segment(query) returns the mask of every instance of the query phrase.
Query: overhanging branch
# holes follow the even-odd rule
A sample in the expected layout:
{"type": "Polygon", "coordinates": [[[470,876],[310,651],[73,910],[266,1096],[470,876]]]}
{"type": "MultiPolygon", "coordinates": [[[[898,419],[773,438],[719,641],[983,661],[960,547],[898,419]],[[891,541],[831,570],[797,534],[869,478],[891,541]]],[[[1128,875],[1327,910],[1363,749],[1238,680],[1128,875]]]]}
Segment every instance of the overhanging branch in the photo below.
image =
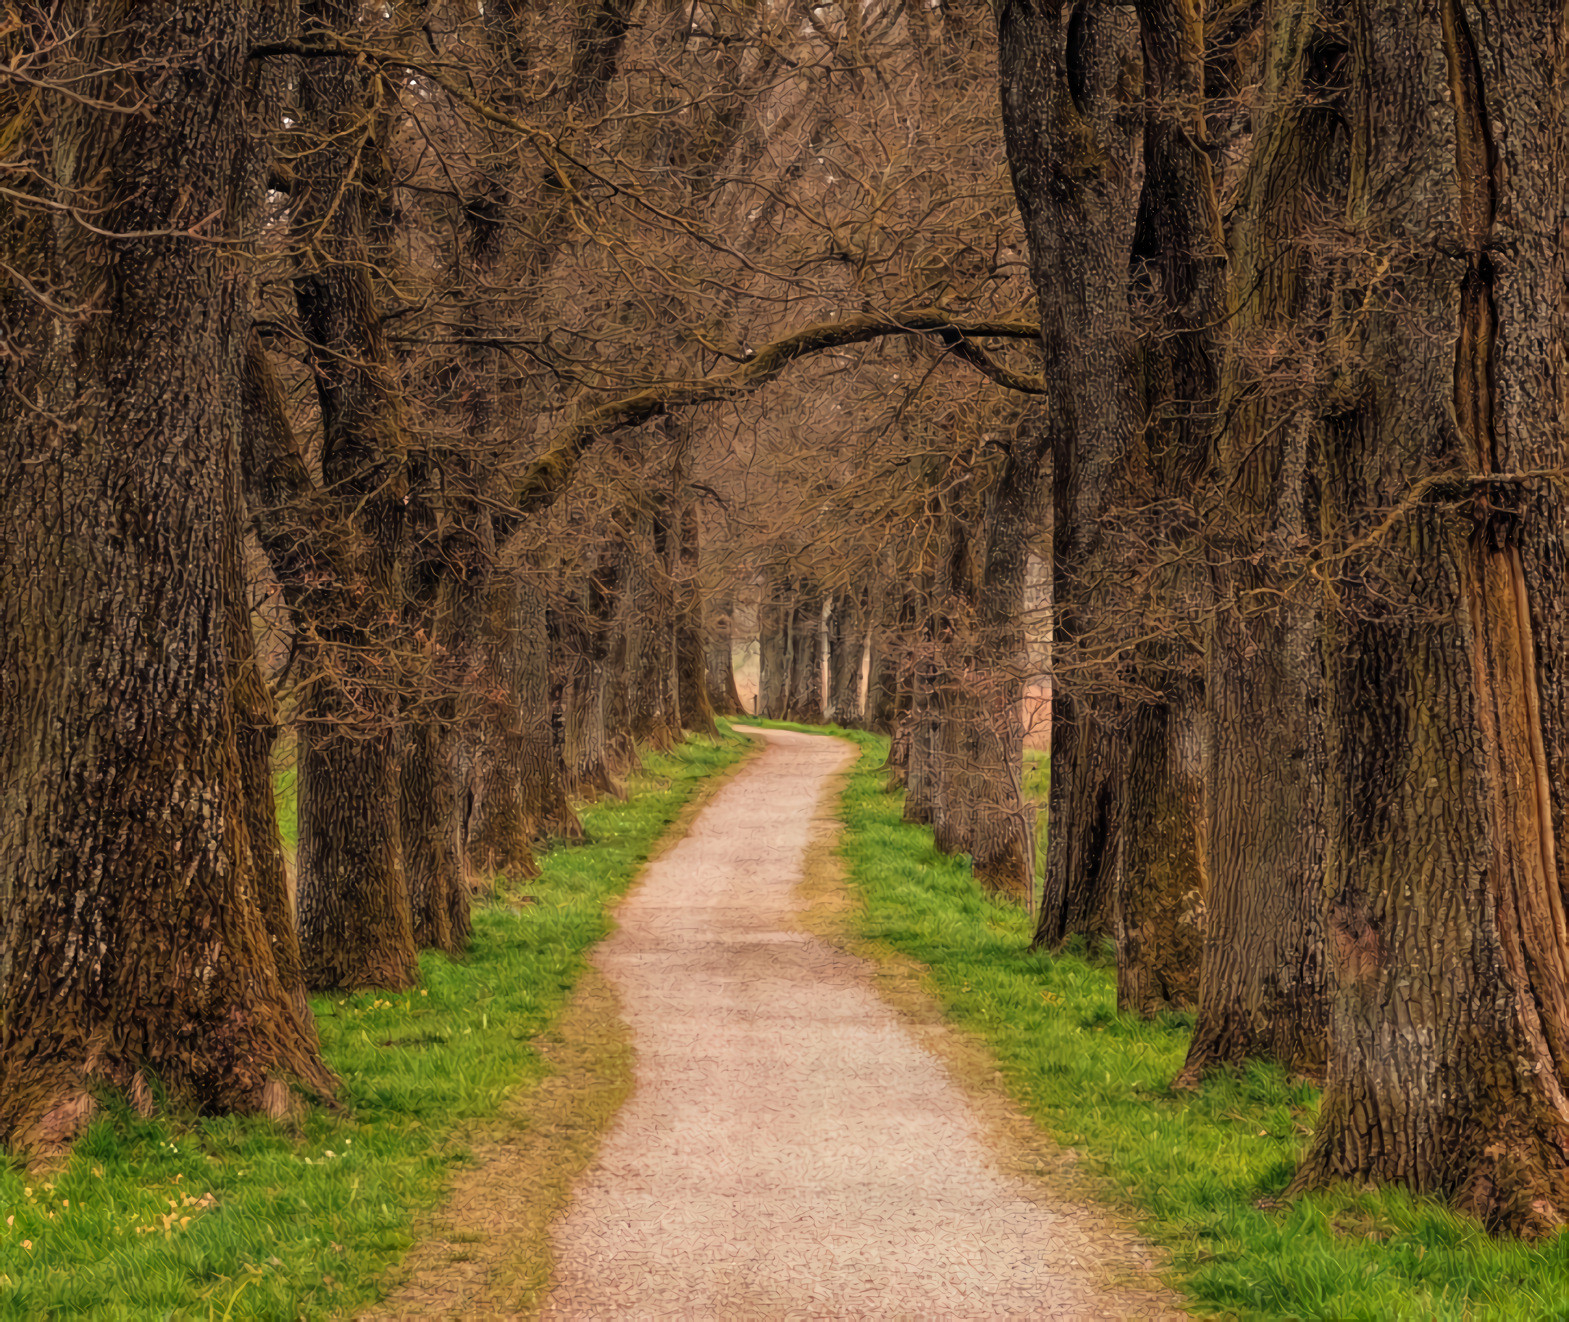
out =
{"type": "Polygon", "coordinates": [[[892,315],[856,314],[816,323],[757,350],[735,368],[693,381],[666,382],[587,410],[555,434],[546,450],[530,465],[515,489],[517,509],[525,515],[548,507],[563,493],[585,454],[601,437],[638,425],[675,408],[739,398],[776,378],[790,362],[817,352],[862,343],[888,335],[937,334],[953,354],[1002,386],[1026,394],[1045,394],[1046,384],[1039,378],[1016,373],[994,361],[974,340],[980,338],[1037,339],[1040,326],[1020,321],[964,321],[934,308],[892,315]]]}

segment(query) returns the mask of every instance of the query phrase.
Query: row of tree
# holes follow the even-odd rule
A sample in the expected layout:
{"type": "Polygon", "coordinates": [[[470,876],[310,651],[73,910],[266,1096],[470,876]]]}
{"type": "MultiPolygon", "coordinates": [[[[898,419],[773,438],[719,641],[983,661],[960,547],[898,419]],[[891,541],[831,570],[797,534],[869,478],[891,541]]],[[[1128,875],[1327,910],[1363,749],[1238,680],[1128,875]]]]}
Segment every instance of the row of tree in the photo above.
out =
{"type": "MultiPolygon", "coordinates": [[[[953,307],[945,254],[966,246],[974,179],[933,169],[941,117],[919,123],[913,86],[891,99],[873,71],[888,57],[914,72],[946,67],[941,16],[883,12],[470,3],[63,1],[6,10],[0,314],[0,660],[0,1136],[20,1150],[69,1145],[107,1087],[218,1111],[283,1110],[295,1094],[333,1098],[306,997],[313,990],[411,985],[421,949],[464,950],[472,883],[496,872],[528,876],[536,841],[579,833],[573,798],[615,792],[640,743],[666,744],[739,704],[712,589],[743,578],[733,557],[703,568],[701,539],[744,528],[751,507],[782,525],[808,495],[780,433],[733,423],[785,370],[810,355],[876,394],[876,342],[992,327],[981,264],[953,307]],[[283,848],[272,779],[280,751],[297,772],[298,855],[283,848]],[[885,139],[890,115],[904,115],[905,142],[885,139]]],[[[952,367],[935,341],[903,356],[946,381],[1008,374],[979,349],[952,367]]],[[[979,196],[1004,206],[1000,175],[979,196]]]]}
{"type": "Polygon", "coordinates": [[[413,982],[421,948],[462,952],[474,878],[529,872],[535,841],[578,833],[572,800],[616,790],[640,742],[666,743],[738,709],[732,624],[756,604],[761,710],[886,728],[907,809],[1000,894],[1034,896],[1036,822],[1020,786],[1034,561],[1049,558],[1056,723],[1038,940],[1113,938],[1125,1011],[1198,1010],[1184,1084],[1254,1057],[1326,1079],[1325,1107],[1296,1187],[1352,1176],[1445,1193],[1499,1228],[1545,1231],[1569,1215],[1569,944],[1557,843],[1566,781],[1563,505],[1563,23],[1542,5],[1435,0],[1414,13],[1376,0],[1028,4],[520,5],[511,0],[61,1],[8,9],[0,100],[0,376],[0,1135],[23,1149],[69,1143],[105,1085],[223,1110],[281,1109],[294,1090],[331,1098],[305,993],[413,982]],[[299,848],[292,888],[271,785],[279,745],[298,766],[299,848]]]}

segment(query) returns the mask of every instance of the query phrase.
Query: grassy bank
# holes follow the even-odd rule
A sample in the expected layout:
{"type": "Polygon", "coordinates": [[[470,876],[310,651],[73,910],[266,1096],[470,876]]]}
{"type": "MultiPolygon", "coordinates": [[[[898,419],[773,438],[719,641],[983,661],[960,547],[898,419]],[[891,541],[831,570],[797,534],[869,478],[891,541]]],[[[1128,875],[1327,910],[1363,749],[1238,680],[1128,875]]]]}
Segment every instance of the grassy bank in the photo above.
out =
{"type": "Polygon", "coordinates": [[[473,948],[460,963],[427,953],[422,986],[410,993],[319,997],[313,1000],[327,1058],[344,1080],[345,1111],[336,1115],[317,1110],[284,1125],[256,1119],[141,1119],[122,1108],[96,1122],[65,1168],[50,1176],[30,1176],[14,1165],[0,1170],[0,1316],[325,1317],[373,1301],[388,1271],[412,1244],[414,1218],[440,1200],[453,1170],[469,1161],[469,1143],[507,1104],[535,1089],[550,1069],[533,1042],[556,1023],[585,964],[585,951],[609,930],[609,909],[685,804],[708,778],[744,756],[745,740],[694,741],[667,755],[649,755],[627,803],[598,803],[581,814],[588,842],[544,854],[540,878],[501,891],[475,913],[473,948]]]}
{"type": "MultiPolygon", "coordinates": [[[[974,884],[966,861],[937,854],[928,831],[901,822],[901,799],[884,790],[886,739],[847,733],[863,750],[844,799],[841,856],[864,909],[850,920],[873,958],[918,960],[950,1021],[982,1037],[995,1055],[1010,1092],[1042,1128],[1077,1155],[1088,1186],[1126,1211],[1171,1256],[1173,1280],[1197,1309],[1252,1318],[1480,1319],[1569,1317],[1569,1236],[1538,1247],[1494,1240],[1435,1201],[1392,1192],[1335,1191],[1304,1198],[1286,1210],[1267,1210],[1255,1205],[1282,1192],[1314,1123],[1318,1091],[1265,1067],[1214,1080],[1196,1097],[1173,1095],[1167,1086],[1183,1062],[1192,1018],[1176,1014],[1150,1023],[1117,1017],[1113,967],[1080,953],[1030,954],[1031,919],[1016,907],[991,903],[974,884]]],[[[1045,765],[1035,765],[1030,778],[1044,788],[1045,765]]]]}

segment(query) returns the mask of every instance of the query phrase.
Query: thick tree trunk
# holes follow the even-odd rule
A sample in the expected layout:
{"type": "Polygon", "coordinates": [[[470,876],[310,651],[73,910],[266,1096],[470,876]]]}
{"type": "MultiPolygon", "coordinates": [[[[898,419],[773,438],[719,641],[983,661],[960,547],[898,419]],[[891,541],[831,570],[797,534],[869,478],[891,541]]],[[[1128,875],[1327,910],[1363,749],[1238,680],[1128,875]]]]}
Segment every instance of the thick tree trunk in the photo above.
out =
{"type": "Polygon", "coordinates": [[[399,755],[399,735],[394,708],[389,702],[380,709],[381,729],[372,728],[365,705],[324,680],[301,702],[298,732],[298,907],[302,956],[310,989],[405,988],[419,980],[409,894],[401,853],[399,755]]]}
{"type": "Polygon", "coordinates": [[[457,787],[455,704],[447,701],[434,719],[409,723],[401,767],[401,832],[410,896],[414,940],[421,949],[437,949],[455,957],[466,949],[471,932],[468,883],[463,874],[461,831],[457,787]]]}
{"type": "Polygon", "coordinates": [[[0,916],[0,1138],[15,1149],[49,1151],[74,1140],[94,1110],[93,1089],[120,1086],[146,1111],[160,1087],[177,1103],[212,1112],[283,1110],[292,1081],[329,1095],[336,1086],[280,973],[251,886],[251,850],[231,688],[235,665],[225,613],[241,571],[237,501],[238,383],[244,324],[239,271],[211,218],[225,215],[241,141],[250,13],[241,3],[146,3],[57,46],[29,34],[72,89],[68,97],[41,87],[33,116],[12,120],[7,155],[31,157],[16,181],[42,178],[45,200],[69,199],[109,234],[152,232],[165,238],[103,239],[69,216],[9,197],[0,212],[3,258],[55,301],[11,297],[0,421],[0,916]],[[73,315],[67,308],[112,306],[114,317],[73,315]],[[107,100],[146,107],[141,115],[102,109],[107,100]]]}
{"type": "MultiPolygon", "coordinates": [[[[294,282],[299,321],[310,351],[323,428],[322,475],[346,537],[356,545],[359,599],[338,617],[317,621],[320,642],[310,650],[311,677],[297,712],[300,738],[300,842],[298,887],[302,953],[312,987],[407,987],[417,975],[407,883],[402,864],[399,827],[398,700],[378,657],[399,646],[406,482],[400,391],[372,285],[374,249],[367,236],[386,212],[385,110],[379,77],[345,60],[307,60],[299,72],[300,131],[316,136],[296,164],[299,198],[293,220],[301,260],[294,282]]],[[[352,31],[355,10],[346,0],[304,0],[301,19],[335,31],[352,31]]]]}
{"type": "Polygon", "coordinates": [[[554,753],[549,704],[549,653],[543,596],[532,570],[526,568],[495,572],[490,579],[481,632],[481,690],[485,695],[478,722],[478,738],[473,748],[467,848],[473,868],[482,873],[503,873],[514,880],[539,875],[531,846],[562,821],[554,801],[560,788],[552,774],[554,753]]]}
{"type": "Polygon", "coordinates": [[[1146,637],[1132,648],[1130,674],[1137,695],[1128,719],[1114,907],[1121,1009],[1150,1016],[1167,1007],[1191,1007],[1196,993],[1206,886],[1202,653],[1198,645],[1208,597],[1195,496],[1210,471],[1224,310],[1224,247],[1212,162],[1206,149],[1204,8],[1198,0],[1141,0],[1138,6],[1143,49],[1146,108],[1143,185],[1135,237],[1135,291],[1153,324],[1142,345],[1141,360],[1146,421],[1126,456],[1122,477],[1132,523],[1145,525],[1133,544],[1159,547],[1161,562],[1144,573],[1149,603],[1136,614],[1145,635],[1164,622],[1164,636],[1146,637]]]}
{"type": "Polygon", "coordinates": [[[1294,1188],[1341,1179],[1384,1181],[1446,1195],[1494,1228],[1541,1234],[1569,1220],[1569,994],[1561,865],[1556,842],[1565,789],[1551,774],[1563,757],[1563,628],[1549,624],[1562,609],[1569,512],[1554,485],[1528,475],[1564,466],[1563,282],[1556,224],[1565,213],[1561,96],[1566,60],[1556,15],[1519,5],[1490,11],[1480,52],[1462,6],[1450,0],[1431,15],[1352,4],[1352,220],[1359,254],[1381,254],[1377,285],[1337,300],[1366,367],[1355,409],[1333,420],[1326,437],[1325,521],[1338,554],[1337,605],[1328,622],[1327,936],[1336,975],[1327,1081],[1318,1127],[1294,1188]]]}
{"type": "Polygon", "coordinates": [[[1195,692],[1185,695],[1173,684],[1164,703],[1142,703],[1132,714],[1126,742],[1127,764],[1121,796],[1123,819],[1118,834],[1120,854],[1113,910],[1118,956],[1118,1004],[1121,1011],[1150,1016],[1163,1009],[1192,1006],[1197,996],[1202,945],[1202,916],[1205,835],[1203,813],[1202,707],[1195,692]]]}
{"type": "MultiPolygon", "coordinates": [[[[1264,117],[1255,131],[1254,154],[1231,235],[1232,323],[1237,349],[1228,366],[1220,415],[1227,420],[1216,447],[1223,499],[1211,533],[1215,611],[1209,633],[1205,688],[1212,735],[1207,797],[1209,830],[1205,942],[1195,1031],[1178,1086],[1193,1086],[1212,1068],[1258,1057],[1316,1077],[1324,1070],[1329,992],[1323,924],[1323,664],[1320,654],[1320,597],[1315,580],[1302,581],[1300,548],[1317,535],[1318,400],[1297,381],[1271,381],[1245,347],[1316,323],[1323,314],[1322,285],[1307,242],[1310,215],[1344,211],[1344,139],[1339,111],[1325,92],[1331,81],[1319,72],[1311,94],[1305,86],[1311,63],[1334,51],[1335,15],[1315,6],[1275,4],[1264,15],[1264,117]]],[[[1336,60],[1333,89],[1343,95],[1343,63],[1336,60]]]]}
{"type": "Polygon", "coordinates": [[[1004,131],[1015,188],[1029,243],[1031,271],[1040,309],[1055,493],[1055,711],[1047,875],[1037,941],[1054,942],[1073,933],[1092,935],[1103,928],[1114,862],[1123,757],[1112,702],[1094,682],[1098,653],[1115,648],[1128,626],[1104,596],[1115,560],[1103,537],[1119,471],[1143,422],[1134,377],[1136,346],[1129,310],[1128,277],[1136,213],[1138,117],[1130,112],[1141,88],[1127,79],[1137,35],[1125,11],[1106,0],[1084,0],[1074,8],[1071,39],[1059,6],[1032,7],[1009,0],[996,8],[1004,131]]]}
{"type": "Polygon", "coordinates": [[[1103,724],[1102,715],[1054,687],[1051,745],[1052,771],[1049,799],[1050,842],[1034,945],[1053,948],[1075,934],[1090,939],[1110,935],[1121,822],[1120,796],[1124,735],[1120,727],[1103,724]]]}
{"type": "Polygon", "coordinates": [[[827,643],[829,676],[827,718],[843,726],[856,726],[862,723],[861,683],[866,641],[865,610],[865,590],[853,587],[841,587],[833,596],[827,622],[827,643]]]}

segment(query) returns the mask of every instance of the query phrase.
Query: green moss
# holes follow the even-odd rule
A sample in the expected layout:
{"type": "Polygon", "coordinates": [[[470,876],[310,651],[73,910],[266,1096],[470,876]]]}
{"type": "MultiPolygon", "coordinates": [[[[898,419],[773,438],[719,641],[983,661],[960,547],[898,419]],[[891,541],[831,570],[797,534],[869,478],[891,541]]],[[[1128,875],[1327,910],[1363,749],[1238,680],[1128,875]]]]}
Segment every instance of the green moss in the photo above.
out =
{"type": "MultiPolygon", "coordinates": [[[[334,1315],[374,1301],[390,1267],[412,1246],[414,1217],[441,1199],[451,1170],[469,1160],[466,1139],[550,1069],[532,1043],[560,1017],[592,945],[609,931],[611,906],[701,782],[745,754],[744,740],[690,741],[667,755],[648,755],[626,803],[602,802],[582,812],[586,843],[552,849],[541,858],[542,875],[522,886],[500,886],[495,902],[476,910],[472,950],[461,962],[426,953],[421,987],[409,993],[319,997],[313,1001],[327,1058],[345,1081],[343,1114],[313,1110],[295,1123],[229,1118],[142,1120],[126,1109],[112,1109],[95,1123],[64,1170],[33,1178],[14,1165],[0,1170],[0,1316],[299,1318],[334,1315]]],[[[280,815],[292,829],[291,781],[280,787],[280,815]]]]}

